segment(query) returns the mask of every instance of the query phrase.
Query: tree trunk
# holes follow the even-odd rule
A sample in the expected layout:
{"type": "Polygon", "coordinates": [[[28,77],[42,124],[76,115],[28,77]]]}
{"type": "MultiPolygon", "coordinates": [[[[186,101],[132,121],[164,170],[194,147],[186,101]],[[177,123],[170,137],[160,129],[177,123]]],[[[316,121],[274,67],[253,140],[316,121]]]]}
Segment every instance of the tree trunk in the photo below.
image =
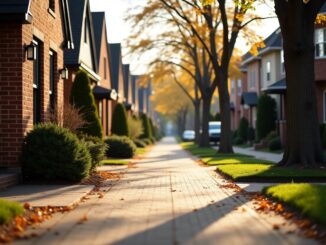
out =
{"type": "Polygon", "coordinates": [[[194,102],[194,108],[195,112],[194,117],[195,135],[195,142],[196,144],[200,144],[200,100],[198,100],[194,102]]]}
{"type": "Polygon", "coordinates": [[[219,89],[219,98],[221,114],[221,132],[219,149],[218,153],[233,153],[232,141],[231,124],[231,119],[230,102],[230,98],[227,86],[227,76],[224,76],[221,80],[218,87],[219,89]]]}
{"type": "Polygon", "coordinates": [[[282,160],[279,164],[283,166],[288,166],[297,165],[305,167],[314,167],[324,165],[323,152],[320,138],[317,111],[317,104],[315,87],[314,66],[315,53],[314,52],[314,21],[315,19],[311,4],[303,4],[302,1],[289,1],[286,8],[282,5],[276,5],[276,12],[279,18],[283,37],[284,52],[286,76],[287,90],[286,119],[287,141],[284,155],[282,160]]]}
{"type": "Polygon", "coordinates": [[[200,147],[209,147],[210,143],[209,138],[209,123],[210,115],[211,101],[211,97],[213,96],[205,96],[203,97],[202,106],[202,130],[200,142],[200,147]]]}

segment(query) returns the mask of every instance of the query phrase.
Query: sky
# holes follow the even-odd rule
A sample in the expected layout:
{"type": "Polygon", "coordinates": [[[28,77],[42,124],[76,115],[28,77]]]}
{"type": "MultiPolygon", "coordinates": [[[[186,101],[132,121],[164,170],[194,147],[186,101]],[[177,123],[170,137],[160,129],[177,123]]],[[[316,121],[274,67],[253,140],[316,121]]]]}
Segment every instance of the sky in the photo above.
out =
{"type": "MultiPolygon", "coordinates": [[[[124,19],[129,9],[146,5],[147,0],[90,0],[91,7],[91,11],[105,11],[106,15],[108,34],[108,39],[109,43],[118,43],[122,42],[127,38],[130,31],[130,25],[124,19]]],[[[263,24],[259,27],[257,27],[257,33],[262,36],[266,37],[274,31],[278,26],[277,19],[272,19],[270,20],[264,20],[263,24]]],[[[256,10],[262,13],[266,13],[273,10],[273,6],[266,6],[256,10]]],[[[247,51],[249,47],[245,46],[245,42],[238,42],[238,46],[243,52],[247,51]]],[[[138,74],[144,72],[138,67],[136,67],[131,64],[131,70],[138,74]]]]}

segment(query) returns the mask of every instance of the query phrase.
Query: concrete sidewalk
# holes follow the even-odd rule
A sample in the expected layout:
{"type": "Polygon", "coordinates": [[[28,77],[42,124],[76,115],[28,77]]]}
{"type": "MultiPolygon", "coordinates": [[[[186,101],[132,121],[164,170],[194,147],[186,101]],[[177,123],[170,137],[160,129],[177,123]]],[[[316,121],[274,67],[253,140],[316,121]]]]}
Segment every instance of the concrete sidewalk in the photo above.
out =
{"type": "Polygon", "coordinates": [[[144,159],[139,161],[135,168],[130,168],[122,179],[100,199],[96,198],[82,204],[77,208],[59,219],[45,223],[38,229],[34,230],[38,236],[28,240],[21,240],[15,244],[80,245],[117,244],[137,244],[141,245],[152,244],[172,245],[179,244],[246,244],[317,244],[313,241],[301,238],[295,233],[287,234],[283,227],[278,230],[273,228],[273,224],[285,222],[283,218],[269,214],[264,216],[253,209],[248,200],[241,194],[221,187],[226,181],[208,168],[201,167],[177,144],[173,138],[165,138],[162,142],[158,143],[144,159]]]}

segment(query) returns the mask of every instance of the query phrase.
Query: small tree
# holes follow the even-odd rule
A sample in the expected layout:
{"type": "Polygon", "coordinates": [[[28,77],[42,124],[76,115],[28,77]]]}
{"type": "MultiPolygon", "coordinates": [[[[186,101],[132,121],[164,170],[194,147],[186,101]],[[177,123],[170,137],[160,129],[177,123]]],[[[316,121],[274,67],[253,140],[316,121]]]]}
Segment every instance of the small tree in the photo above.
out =
{"type": "Polygon", "coordinates": [[[111,131],[113,135],[125,136],[129,137],[130,136],[130,132],[128,124],[127,113],[124,105],[120,103],[118,103],[115,108],[113,113],[112,120],[112,126],[111,131]]]}
{"type": "Polygon", "coordinates": [[[133,140],[135,140],[139,138],[142,135],[144,130],[143,129],[142,121],[136,117],[134,116],[128,118],[128,122],[130,134],[130,138],[133,140]]]}
{"type": "Polygon", "coordinates": [[[248,120],[244,117],[242,117],[240,121],[238,131],[238,135],[242,140],[247,141],[248,139],[248,134],[249,124],[248,120]]]}
{"type": "Polygon", "coordinates": [[[152,137],[152,133],[150,123],[148,117],[147,118],[146,114],[142,114],[141,116],[142,124],[143,122],[143,127],[144,131],[140,138],[144,139],[148,138],[146,139],[151,139],[152,137]]]}
{"type": "Polygon", "coordinates": [[[275,100],[271,97],[267,95],[261,95],[258,101],[257,112],[257,119],[256,123],[257,135],[258,140],[264,139],[270,132],[275,130],[276,127],[275,122],[277,118],[276,109],[276,104],[275,100]]]}
{"type": "Polygon", "coordinates": [[[94,96],[91,89],[90,80],[86,72],[82,71],[78,71],[76,75],[74,82],[72,86],[70,97],[70,104],[77,108],[80,108],[80,111],[84,116],[86,123],[79,131],[80,131],[88,135],[97,137],[102,138],[103,134],[101,123],[99,119],[98,114],[97,108],[95,102],[94,96]]]}

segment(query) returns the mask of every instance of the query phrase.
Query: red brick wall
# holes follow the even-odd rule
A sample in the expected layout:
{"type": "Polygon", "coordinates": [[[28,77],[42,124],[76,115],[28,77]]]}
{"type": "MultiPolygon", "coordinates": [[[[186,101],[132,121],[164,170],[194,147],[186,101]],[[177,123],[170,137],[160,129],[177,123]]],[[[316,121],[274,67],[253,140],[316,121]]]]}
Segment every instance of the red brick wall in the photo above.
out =
{"type": "Polygon", "coordinates": [[[315,62],[315,80],[318,81],[322,80],[326,81],[326,59],[322,58],[320,59],[316,59],[315,62]]]}
{"type": "Polygon", "coordinates": [[[48,1],[40,0],[32,0],[30,10],[33,17],[32,24],[20,24],[0,23],[0,29],[1,33],[0,38],[0,72],[1,82],[0,91],[1,95],[0,104],[0,118],[1,149],[0,166],[5,167],[19,167],[19,156],[23,137],[33,128],[33,62],[26,59],[26,55],[24,50],[24,46],[30,44],[35,36],[42,41],[41,50],[41,101],[41,118],[43,122],[48,118],[49,112],[49,88],[50,84],[49,65],[49,56],[50,46],[56,53],[57,57],[56,62],[57,66],[55,70],[56,99],[58,108],[63,107],[63,82],[59,76],[59,69],[63,68],[63,54],[62,45],[64,42],[63,29],[60,8],[60,0],[55,0],[55,11],[54,15],[50,14],[48,10],[48,1]],[[10,58],[7,54],[10,53],[10,58]]]}

